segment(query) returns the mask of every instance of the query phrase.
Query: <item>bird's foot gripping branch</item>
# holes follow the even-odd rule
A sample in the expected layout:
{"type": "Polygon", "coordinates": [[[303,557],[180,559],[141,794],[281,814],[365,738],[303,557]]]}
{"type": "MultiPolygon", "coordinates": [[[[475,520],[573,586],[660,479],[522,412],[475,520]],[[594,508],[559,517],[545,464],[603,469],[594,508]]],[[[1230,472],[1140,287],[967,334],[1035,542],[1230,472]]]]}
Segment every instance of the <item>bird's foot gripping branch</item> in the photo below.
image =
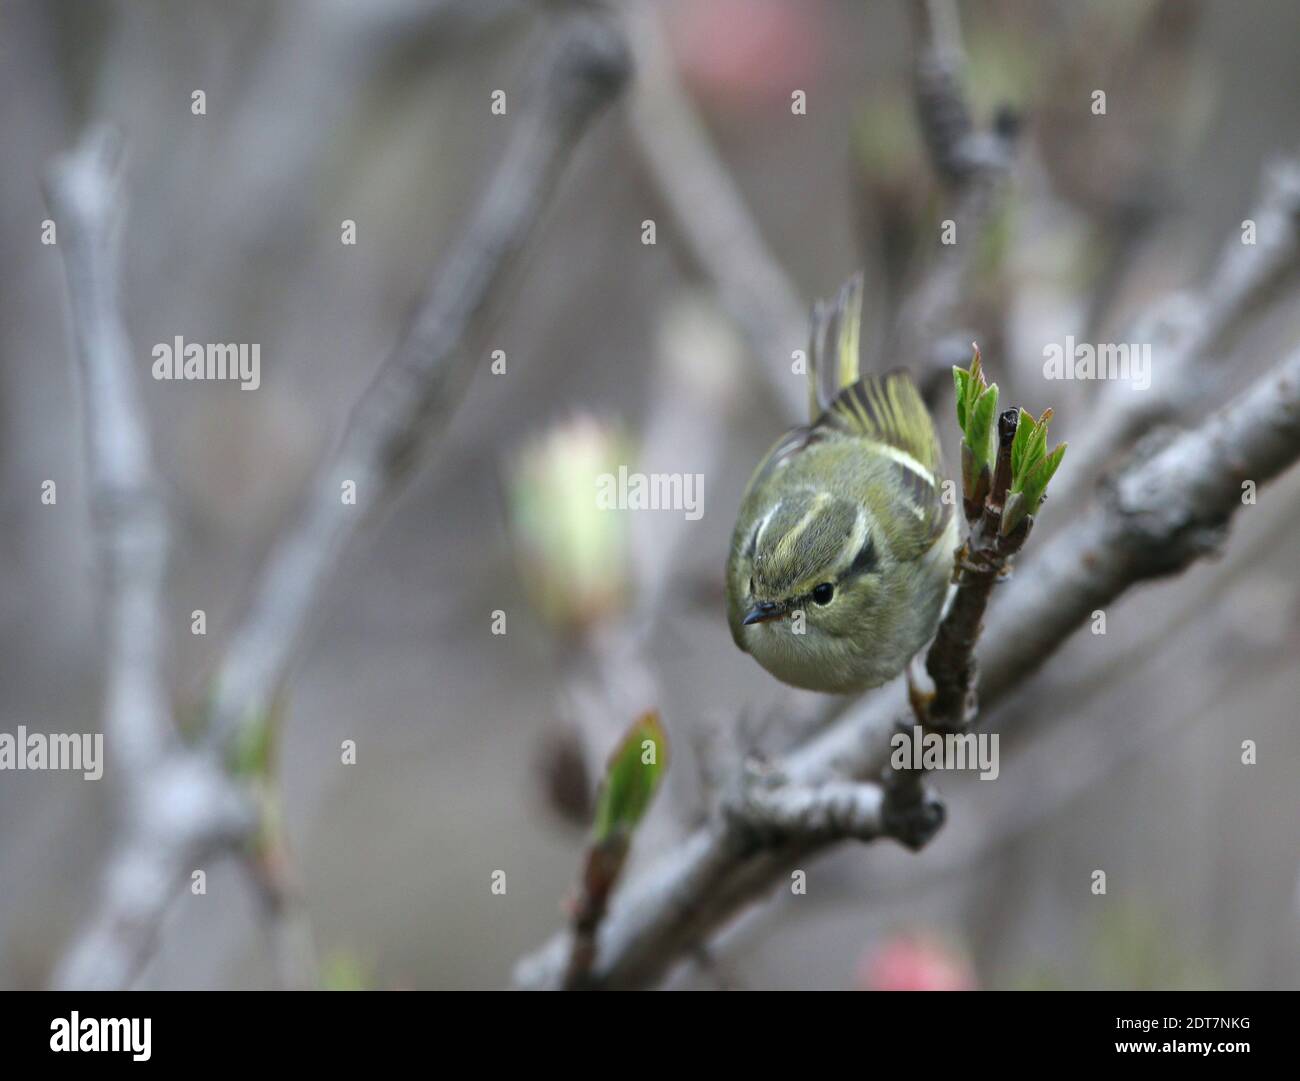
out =
{"type": "MultiPolygon", "coordinates": [[[[920,687],[909,672],[909,695],[916,723],[927,732],[958,735],[972,725],[977,715],[975,647],[993,585],[1009,574],[1011,560],[1025,544],[1049,482],[1063,459],[1065,443],[1047,451],[1047,429],[1053,411],[1047,409],[1037,421],[1023,409],[998,410],[998,386],[986,382],[977,345],[969,369],[954,368],[957,417],[962,432],[961,455],[962,502],[967,534],[955,557],[954,578],[956,590],[924,661],[930,687],[920,687]]],[[[944,822],[943,804],[924,787],[921,768],[890,770],[885,778],[884,819],[887,831],[909,847],[920,848],[944,822]]]]}

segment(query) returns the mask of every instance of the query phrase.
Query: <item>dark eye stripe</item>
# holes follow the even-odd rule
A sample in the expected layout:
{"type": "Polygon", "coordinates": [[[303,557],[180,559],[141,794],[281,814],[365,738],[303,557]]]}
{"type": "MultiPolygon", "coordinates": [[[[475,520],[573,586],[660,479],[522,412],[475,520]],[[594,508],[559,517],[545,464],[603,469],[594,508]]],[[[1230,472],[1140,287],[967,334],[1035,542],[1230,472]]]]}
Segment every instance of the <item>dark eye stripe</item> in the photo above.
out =
{"type": "Polygon", "coordinates": [[[848,568],[842,577],[847,578],[869,573],[876,569],[878,561],[872,535],[868,533],[861,547],[848,568]]]}

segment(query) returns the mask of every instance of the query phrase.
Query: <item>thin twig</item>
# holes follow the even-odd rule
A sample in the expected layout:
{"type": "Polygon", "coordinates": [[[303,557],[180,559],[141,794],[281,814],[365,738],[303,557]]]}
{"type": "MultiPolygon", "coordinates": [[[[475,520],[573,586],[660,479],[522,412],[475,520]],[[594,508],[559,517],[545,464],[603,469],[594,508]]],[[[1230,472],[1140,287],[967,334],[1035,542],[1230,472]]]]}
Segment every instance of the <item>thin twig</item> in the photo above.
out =
{"type": "MultiPolygon", "coordinates": [[[[107,727],[126,767],[148,780],[131,792],[127,828],[109,864],[106,896],[59,966],[54,983],[71,989],[128,987],[152,951],[163,915],[183,878],[210,856],[245,843],[259,825],[250,794],[225,773],[225,754],[242,721],[265,721],[273,695],[299,645],[332,566],[361,521],[403,475],[420,445],[451,406],[468,372],[463,345],[529,234],[582,130],[625,79],[628,67],[620,36],[603,19],[586,10],[565,18],[538,65],[536,89],[461,245],[454,249],[397,348],[359,405],[334,463],[320,474],[306,511],[268,561],[247,620],[237,632],[216,686],[206,741],[197,751],[177,747],[169,732],[153,648],[161,637],[156,612],[166,534],[148,477],[143,433],[125,388],[129,349],[116,308],[115,247],[119,177],[99,135],[54,170],[49,185],[50,206],[66,237],[69,286],[86,381],[92,476],[109,485],[98,501],[115,545],[106,561],[120,586],[107,727]],[[342,507],[339,484],[344,479],[356,482],[359,507],[342,507]]],[[[270,909],[287,931],[304,926],[292,895],[271,878],[254,876],[270,909]]]]}
{"type": "Polygon", "coordinates": [[[1141,391],[1117,381],[1105,384],[1078,433],[1071,431],[1071,465],[1054,489],[1054,498],[1070,505],[1097,480],[1109,459],[1128,448],[1146,428],[1160,421],[1189,415],[1207,392],[1221,387],[1228,373],[1215,364],[1230,341],[1300,265],[1300,160],[1285,159],[1264,171],[1256,204],[1249,216],[1256,224],[1256,244],[1244,244],[1237,230],[1227,239],[1203,288],[1163,299],[1135,320],[1128,340],[1151,344],[1151,387],[1141,391]]]}
{"type": "Polygon", "coordinates": [[[627,856],[628,838],[619,836],[602,843],[593,843],[588,849],[573,913],[571,946],[562,986],[566,990],[583,990],[588,988],[597,950],[597,933],[607,910],[609,900],[627,856]]]}
{"type": "Polygon", "coordinates": [[[1018,125],[1008,113],[986,130],[975,124],[962,84],[963,55],[957,9],[952,0],[909,0],[914,42],[914,90],[919,124],[932,166],[948,194],[946,215],[956,226],[956,244],[940,245],[933,259],[902,303],[887,354],[893,364],[900,359],[912,366],[926,401],[933,401],[953,366],[967,361],[973,330],[960,324],[967,276],[981,249],[980,240],[1013,167],[1018,125]]]}
{"type": "Polygon", "coordinates": [[[102,903],[55,973],[56,985],[81,989],[121,987],[129,984],[151,949],[163,912],[181,879],[211,852],[245,835],[253,820],[247,800],[213,762],[180,746],[170,721],[162,672],[163,626],[162,597],[169,540],[169,526],[141,412],[131,385],[131,349],[119,307],[119,243],[124,215],[123,156],[118,137],[106,128],[95,128],[50,168],[45,187],[49,208],[59,228],[67,278],[86,429],[87,472],[103,567],[109,628],[104,729],[113,754],[123,769],[126,800],[123,839],[109,858],[102,903]]]}
{"type": "MultiPolygon", "coordinates": [[[[975,650],[993,586],[1009,572],[1011,558],[1023,547],[1033,520],[1026,516],[1016,528],[1005,534],[1001,526],[1012,479],[1012,448],[1018,426],[1018,410],[1009,408],[998,417],[996,457],[988,490],[980,502],[976,491],[962,493],[970,533],[956,557],[957,587],[926,656],[925,667],[935,689],[928,695],[909,685],[912,712],[924,729],[940,733],[959,733],[974,723],[978,711],[975,650]]],[[[925,845],[943,823],[946,812],[925,791],[922,768],[886,771],[885,819],[893,835],[914,849],[925,845]]],[[[913,718],[900,718],[899,729],[906,732],[913,718]]]]}
{"type": "Polygon", "coordinates": [[[817,784],[795,784],[777,779],[767,784],[752,782],[744,786],[739,802],[725,805],[723,813],[731,817],[738,828],[761,835],[767,843],[792,837],[824,844],[844,840],[873,841],[889,833],[885,818],[885,791],[877,783],[830,780],[817,784]]]}
{"type": "Polygon", "coordinates": [[[637,79],[631,103],[631,121],[636,144],[659,193],[679,226],[676,233],[717,291],[719,303],[736,324],[759,359],[774,401],[791,417],[801,417],[806,410],[807,389],[803,376],[794,373],[793,350],[806,348],[806,310],[793,283],[769,249],[677,75],[661,22],[651,3],[637,0],[628,5],[629,37],[636,59],[637,79]]]}
{"type": "Polygon", "coordinates": [[[315,479],[301,517],[278,542],[262,570],[247,615],[235,633],[215,682],[208,739],[217,744],[229,741],[241,723],[262,717],[301,645],[336,562],[361,525],[379,509],[416,460],[423,445],[441,427],[471,372],[474,358],[462,348],[471,328],[483,317],[539,217],[577,141],[597,112],[615,96],[629,72],[625,49],[615,28],[591,12],[567,15],[540,58],[530,93],[502,161],[459,243],[445,260],[406,332],[354,410],[338,451],[315,479]],[[340,492],[342,481],[355,483],[357,506],[341,506],[340,492]]]}
{"type": "Polygon", "coordinates": [[[137,785],[172,745],[174,735],[168,716],[163,670],[162,598],[170,539],[169,524],[139,404],[131,380],[131,348],[122,320],[119,301],[120,239],[125,214],[122,193],[123,147],[115,131],[97,127],[50,169],[45,183],[46,199],[58,225],[68,287],[78,375],[84,414],[86,466],[103,579],[108,628],[106,734],[123,769],[137,785]]]}
{"type": "Polygon", "coordinates": [[[1007,571],[1010,558],[1024,545],[1030,518],[1023,519],[1022,527],[1004,535],[1001,530],[1002,515],[1011,481],[1011,450],[1018,424],[1018,411],[1009,408],[999,417],[997,455],[991,489],[982,507],[975,508],[978,516],[972,523],[972,533],[958,557],[958,585],[950,608],[942,621],[926,659],[926,668],[936,690],[926,710],[928,723],[941,728],[959,728],[970,720],[973,709],[970,698],[975,682],[973,652],[993,586],[1007,571]]]}
{"type": "MultiPolygon", "coordinates": [[[[699,524],[686,512],[654,516],[627,537],[629,588],[625,602],[590,619],[578,634],[565,633],[562,657],[559,714],[565,725],[555,738],[566,739],[572,755],[552,761],[584,761],[592,796],[610,753],[631,719],[663,704],[659,675],[647,648],[675,617],[672,589],[681,587],[673,573],[692,557],[691,541],[699,524]]],[[[637,470],[667,473],[686,465],[702,479],[721,456],[729,414],[736,406],[734,377],[741,369],[741,345],[728,320],[713,304],[680,304],[667,309],[657,345],[656,379],[636,456],[637,470]],[[710,359],[706,369],[697,363],[702,355],[710,359]]]]}
{"type": "Polygon", "coordinates": [[[255,888],[263,911],[263,922],[267,931],[273,969],[280,990],[310,990],[319,987],[319,968],[313,927],[299,888],[291,878],[292,873],[281,839],[277,838],[274,845],[248,855],[243,864],[255,888]]]}
{"type": "Polygon", "coordinates": [[[252,803],[208,757],[177,751],[158,765],[155,775],[142,790],[131,795],[123,837],[109,857],[104,892],[86,926],[78,934],[57,967],[52,980],[55,987],[68,990],[110,990],[130,987],[153,952],[164,916],[183,882],[213,859],[247,841],[258,823],[252,803]]]}

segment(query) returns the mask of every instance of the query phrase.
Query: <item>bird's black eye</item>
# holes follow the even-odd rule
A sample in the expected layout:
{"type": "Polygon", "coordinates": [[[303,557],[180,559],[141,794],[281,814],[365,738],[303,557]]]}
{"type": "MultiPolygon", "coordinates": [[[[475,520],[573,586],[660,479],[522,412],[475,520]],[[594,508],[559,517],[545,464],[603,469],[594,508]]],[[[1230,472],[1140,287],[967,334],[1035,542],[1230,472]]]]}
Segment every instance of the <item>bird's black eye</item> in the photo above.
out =
{"type": "Polygon", "coordinates": [[[827,582],[819,584],[815,587],[812,593],[813,600],[820,605],[826,605],[832,600],[834,593],[834,587],[832,583],[827,582]]]}
{"type": "Polygon", "coordinates": [[[754,580],[751,575],[749,582],[749,591],[752,596],[754,592],[754,580]]]}

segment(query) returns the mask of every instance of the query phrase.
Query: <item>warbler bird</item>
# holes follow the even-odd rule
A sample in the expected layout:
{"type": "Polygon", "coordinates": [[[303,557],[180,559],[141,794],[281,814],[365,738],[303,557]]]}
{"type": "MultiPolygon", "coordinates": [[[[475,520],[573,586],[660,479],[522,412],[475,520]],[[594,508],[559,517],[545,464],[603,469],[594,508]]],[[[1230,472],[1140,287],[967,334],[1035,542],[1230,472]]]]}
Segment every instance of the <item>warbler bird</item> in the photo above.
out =
{"type": "Polygon", "coordinates": [[[931,417],[909,375],[901,370],[863,376],[859,369],[863,281],[860,273],[845,283],[834,303],[814,306],[809,361],[810,422],[783,435],[765,456],[748,483],[732,538],[727,569],[727,617],[735,643],[777,678],[796,687],[831,693],[856,692],[882,684],[897,675],[934,634],[950,581],[957,542],[957,524],[952,505],[943,501],[941,452],[931,417]]]}

